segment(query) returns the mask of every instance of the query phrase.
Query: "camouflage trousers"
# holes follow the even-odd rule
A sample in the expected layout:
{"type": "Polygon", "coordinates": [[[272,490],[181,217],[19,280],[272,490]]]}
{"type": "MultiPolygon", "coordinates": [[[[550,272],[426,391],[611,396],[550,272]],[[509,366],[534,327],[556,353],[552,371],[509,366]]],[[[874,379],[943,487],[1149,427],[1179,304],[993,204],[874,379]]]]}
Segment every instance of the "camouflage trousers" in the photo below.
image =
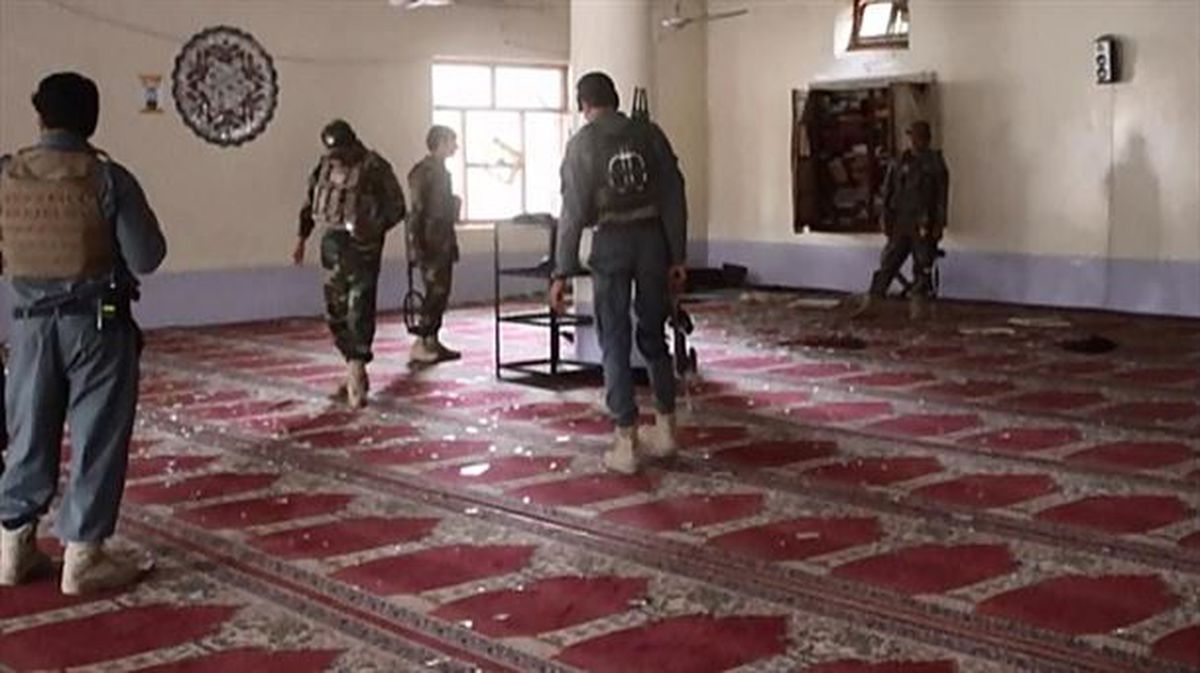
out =
{"type": "Polygon", "coordinates": [[[423,283],[424,300],[422,304],[419,328],[410,331],[416,336],[436,337],[441,328],[451,293],[453,277],[453,259],[448,256],[442,259],[422,261],[419,266],[423,283]]]}
{"type": "Polygon", "coordinates": [[[368,363],[373,359],[372,346],[376,328],[377,289],[382,257],[383,240],[365,242],[355,239],[346,231],[326,231],[321,242],[321,263],[326,272],[324,286],[327,322],[338,350],[348,360],[360,360],[368,363]]]}
{"type": "Polygon", "coordinates": [[[929,299],[932,294],[932,271],[936,258],[938,243],[936,239],[914,233],[894,233],[889,236],[886,244],[880,255],[880,264],[878,269],[873,275],[869,293],[874,296],[883,297],[899,273],[906,259],[911,255],[913,260],[913,295],[929,299]]]}

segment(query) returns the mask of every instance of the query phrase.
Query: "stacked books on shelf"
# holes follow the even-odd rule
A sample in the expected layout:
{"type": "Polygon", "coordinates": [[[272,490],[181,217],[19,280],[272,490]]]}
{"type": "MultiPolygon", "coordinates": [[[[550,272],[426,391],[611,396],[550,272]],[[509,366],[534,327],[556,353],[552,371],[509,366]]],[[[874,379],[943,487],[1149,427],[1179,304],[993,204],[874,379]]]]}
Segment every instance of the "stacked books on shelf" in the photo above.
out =
{"type": "Polygon", "coordinates": [[[820,173],[819,179],[824,197],[821,210],[822,228],[831,231],[876,231],[882,198],[879,192],[892,153],[891,112],[888,88],[870,88],[841,91],[821,91],[818,103],[819,107],[810,132],[820,173]]]}

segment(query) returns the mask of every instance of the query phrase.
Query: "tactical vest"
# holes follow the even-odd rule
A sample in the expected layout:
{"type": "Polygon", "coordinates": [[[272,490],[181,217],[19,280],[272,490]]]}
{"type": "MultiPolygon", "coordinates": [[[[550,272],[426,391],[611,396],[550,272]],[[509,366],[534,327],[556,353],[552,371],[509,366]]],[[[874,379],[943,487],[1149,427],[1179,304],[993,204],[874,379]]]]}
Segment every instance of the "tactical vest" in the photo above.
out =
{"type": "Polygon", "coordinates": [[[327,228],[347,230],[365,237],[378,233],[377,210],[374,196],[366,192],[367,183],[366,178],[368,156],[353,164],[347,164],[338,159],[327,157],[322,160],[313,190],[313,217],[315,222],[327,228]]]}
{"type": "Polygon", "coordinates": [[[80,280],[92,278],[110,271],[114,266],[115,250],[113,225],[104,216],[100,202],[100,194],[104,171],[101,159],[92,152],[67,151],[42,148],[22,150],[7,163],[0,177],[0,244],[3,250],[4,273],[12,278],[80,280]]]}
{"type": "Polygon", "coordinates": [[[629,121],[614,131],[596,129],[592,171],[597,183],[593,198],[597,224],[636,222],[659,216],[658,203],[657,167],[654,163],[654,153],[650,138],[651,126],[645,122],[629,121]]]}
{"type": "Polygon", "coordinates": [[[894,191],[887,206],[892,210],[896,223],[902,226],[926,226],[930,223],[940,197],[937,189],[938,175],[941,163],[940,153],[934,150],[921,154],[906,150],[901,156],[895,168],[896,172],[894,191]]]}

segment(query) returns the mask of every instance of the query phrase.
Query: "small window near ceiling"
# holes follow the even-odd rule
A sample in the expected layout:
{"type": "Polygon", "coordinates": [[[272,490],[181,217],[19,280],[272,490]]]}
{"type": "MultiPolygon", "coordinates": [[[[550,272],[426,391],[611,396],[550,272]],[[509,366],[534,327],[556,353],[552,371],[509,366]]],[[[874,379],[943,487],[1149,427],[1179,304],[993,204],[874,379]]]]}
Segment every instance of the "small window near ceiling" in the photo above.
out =
{"type": "Polygon", "coordinates": [[[440,62],[433,64],[433,122],[448,126],[457,132],[461,151],[447,162],[455,190],[463,197],[463,215],[465,223],[487,223],[512,217],[523,212],[546,212],[557,214],[559,207],[559,165],[569,133],[565,65],[440,62]]]}
{"type": "Polygon", "coordinates": [[[908,48],[909,22],[908,0],[853,0],[854,9],[853,24],[849,49],[908,48]]]}

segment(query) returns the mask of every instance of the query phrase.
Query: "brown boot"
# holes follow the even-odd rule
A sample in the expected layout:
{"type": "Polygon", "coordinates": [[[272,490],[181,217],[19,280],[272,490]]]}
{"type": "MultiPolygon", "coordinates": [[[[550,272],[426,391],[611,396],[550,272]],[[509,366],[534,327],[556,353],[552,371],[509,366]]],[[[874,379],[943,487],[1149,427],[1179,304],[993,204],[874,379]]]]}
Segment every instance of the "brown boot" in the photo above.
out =
{"type": "Polygon", "coordinates": [[[932,314],[930,303],[928,299],[922,296],[914,294],[910,299],[909,304],[909,317],[911,321],[923,321],[929,319],[932,314]]]}
{"type": "Polygon", "coordinates": [[[451,361],[460,359],[462,357],[461,352],[450,349],[443,344],[438,337],[434,336],[432,339],[432,348],[438,355],[438,361],[451,361]]]}
{"type": "Polygon", "coordinates": [[[361,408],[366,406],[369,387],[369,382],[366,370],[366,363],[361,360],[349,360],[348,365],[347,394],[347,404],[353,408],[361,408]]]}
{"type": "Polygon", "coordinates": [[[69,542],[66,547],[61,585],[61,592],[68,595],[81,595],[123,588],[135,583],[149,573],[152,566],[142,567],[132,560],[117,557],[106,551],[102,543],[96,542],[85,543],[69,542]]]}
{"type": "Polygon", "coordinates": [[[26,581],[40,572],[47,570],[51,564],[50,558],[37,547],[36,540],[37,521],[32,521],[15,530],[0,528],[0,586],[15,586],[26,581]]]}
{"type": "Polygon", "coordinates": [[[653,458],[668,458],[676,454],[678,450],[676,415],[656,412],[656,421],[654,426],[650,428],[645,437],[645,441],[641,443],[641,447],[646,455],[653,458]]]}
{"type": "Polygon", "coordinates": [[[637,472],[639,467],[637,425],[617,428],[612,446],[603,456],[603,462],[606,468],[612,471],[624,474],[633,474],[637,472]]]}
{"type": "Polygon", "coordinates": [[[868,293],[858,296],[848,318],[855,319],[868,317],[875,313],[877,308],[878,298],[868,293]]]}
{"type": "Polygon", "coordinates": [[[424,365],[437,363],[439,359],[439,354],[428,337],[418,337],[413,343],[410,352],[409,359],[410,363],[424,365]]]}

